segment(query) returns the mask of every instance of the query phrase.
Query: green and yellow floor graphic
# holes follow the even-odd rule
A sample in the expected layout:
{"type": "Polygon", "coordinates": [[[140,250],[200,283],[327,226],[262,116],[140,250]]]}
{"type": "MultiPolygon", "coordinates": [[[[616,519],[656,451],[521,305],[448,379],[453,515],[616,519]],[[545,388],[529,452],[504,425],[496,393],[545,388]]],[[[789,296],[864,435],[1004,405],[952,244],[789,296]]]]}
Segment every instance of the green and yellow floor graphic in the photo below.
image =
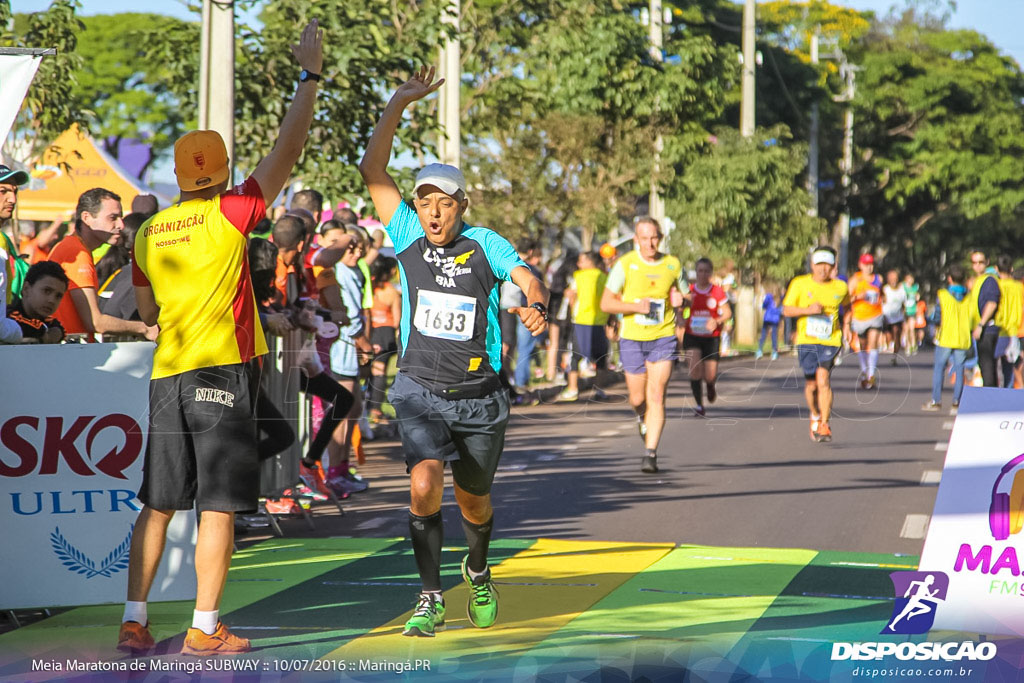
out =
{"type": "MultiPolygon", "coordinates": [[[[444,547],[443,577],[448,614],[447,629],[433,638],[405,638],[400,632],[415,603],[418,581],[410,545],[405,539],[330,538],[326,539],[275,539],[241,550],[234,557],[221,610],[225,624],[254,643],[252,653],[232,659],[229,670],[178,655],[191,615],[191,602],[150,604],[150,628],[158,644],[156,652],[135,665],[140,680],[179,680],[188,674],[249,680],[395,680],[397,676],[448,680],[679,680],[682,672],[691,680],[849,680],[854,663],[830,661],[832,642],[878,641],[893,606],[889,572],[916,569],[918,558],[805,550],[557,540],[496,540],[489,557],[499,596],[498,622],[488,630],[474,629],[465,614],[468,592],[458,572],[465,548],[444,547]],[[169,678],[147,678],[166,671],[169,678]]],[[[108,671],[130,661],[114,649],[123,605],[76,607],[0,636],[0,681],[99,680],[115,675],[68,670],[68,665],[101,662],[108,671]]]]}

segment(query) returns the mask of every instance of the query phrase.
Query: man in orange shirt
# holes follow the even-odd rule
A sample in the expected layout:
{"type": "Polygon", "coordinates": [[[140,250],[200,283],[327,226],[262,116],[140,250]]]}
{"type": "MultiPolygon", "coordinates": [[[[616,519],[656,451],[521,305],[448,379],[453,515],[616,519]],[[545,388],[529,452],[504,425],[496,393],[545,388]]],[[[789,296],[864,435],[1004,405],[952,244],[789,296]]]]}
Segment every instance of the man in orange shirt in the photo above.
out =
{"type": "Polygon", "coordinates": [[[121,201],[119,196],[104,188],[92,188],[79,197],[75,213],[75,232],[67,236],[51,251],[49,260],[61,265],[69,279],[68,291],[55,316],[69,335],[84,333],[89,341],[95,341],[94,334],[117,333],[136,334],[152,341],[157,339],[157,328],[138,321],[128,321],[100,313],[97,292],[99,286],[92,251],[102,244],[116,244],[123,228],[121,201]]]}
{"type": "Polygon", "coordinates": [[[305,144],[312,118],[323,59],[322,33],[313,19],[292,51],[301,70],[294,74],[299,82],[273,148],[244,183],[229,190],[230,165],[222,137],[214,131],[191,131],[175,142],[175,171],[181,193],[179,202],[149,219],[138,231],[134,245],[133,282],[140,316],[147,324],[160,326],[150,388],[150,426],[139,498],[143,505],[132,538],[126,603],[117,648],[135,654],[152,650],[155,642],[148,629],[147,598],[159,566],[170,521],[177,510],[198,509],[201,519],[195,553],[197,592],[192,624],[185,636],[182,654],[199,656],[248,652],[250,642],[231,633],[219,619],[219,608],[232,555],[235,512],[256,509],[259,491],[259,469],[254,412],[257,382],[251,361],[268,352],[249,272],[246,241],[290,177],[305,144]]]}

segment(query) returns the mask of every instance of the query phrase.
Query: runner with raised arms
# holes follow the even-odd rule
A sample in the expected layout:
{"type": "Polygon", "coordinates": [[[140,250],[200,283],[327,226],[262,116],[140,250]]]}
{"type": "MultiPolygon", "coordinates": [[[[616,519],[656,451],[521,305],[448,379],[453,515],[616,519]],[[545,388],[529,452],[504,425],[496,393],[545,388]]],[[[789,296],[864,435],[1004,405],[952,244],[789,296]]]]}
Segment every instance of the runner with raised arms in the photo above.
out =
{"type": "Polygon", "coordinates": [[[405,628],[406,636],[432,636],[446,624],[440,572],[443,535],[441,508],[445,462],[450,463],[469,551],[462,563],[462,574],[471,589],[467,612],[473,625],[484,629],[495,623],[498,601],[486,559],[494,521],[489,490],[502,453],[509,414],[509,396],[499,380],[501,365],[501,340],[498,316],[499,286],[510,279],[526,294],[527,305],[509,308],[536,337],[546,329],[548,291],[524,263],[509,242],[491,229],[466,225],[462,219],[468,206],[465,178],[457,167],[430,163],[417,174],[413,203],[406,203],[388,170],[394,136],[405,108],[438,89],[444,80],[434,81],[434,68],[420,70],[395,92],[378,122],[359,167],[377,212],[395,246],[401,276],[402,298],[400,366],[388,398],[394,407],[411,480],[410,534],[422,585],[416,607],[405,628]]]}

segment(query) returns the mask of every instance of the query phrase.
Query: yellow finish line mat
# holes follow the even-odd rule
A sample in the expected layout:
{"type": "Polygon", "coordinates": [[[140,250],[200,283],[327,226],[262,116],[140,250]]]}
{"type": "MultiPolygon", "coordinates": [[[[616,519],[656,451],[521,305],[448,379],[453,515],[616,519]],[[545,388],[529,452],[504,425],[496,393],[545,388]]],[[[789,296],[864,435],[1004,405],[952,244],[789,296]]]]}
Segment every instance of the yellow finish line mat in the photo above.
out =
{"type": "Polygon", "coordinates": [[[921,643],[927,640],[983,641],[977,634],[879,635],[892,615],[894,599],[890,572],[916,570],[917,557],[806,550],[558,540],[495,540],[490,551],[492,577],[499,593],[497,623],[489,629],[476,629],[465,614],[469,594],[459,572],[465,547],[446,544],[441,559],[447,616],[446,629],[430,639],[402,636],[403,625],[414,607],[419,582],[410,544],[406,539],[273,539],[239,551],[234,555],[220,616],[236,634],[252,639],[252,652],[234,657],[189,658],[179,654],[192,611],[191,602],[150,603],[150,629],[157,642],[154,652],[135,659],[115,650],[123,605],[86,606],[55,611],[54,615],[0,635],[0,681],[207,680],[272,681],[384,680],[651,681],[836,681],[860,679],[953,681],[1019,680],[1024,648],[1018,641],[995,639],[999,655],[986,661],[905,661],[892,656],[865,661],[836,655],[836,643],[921,643]]]}

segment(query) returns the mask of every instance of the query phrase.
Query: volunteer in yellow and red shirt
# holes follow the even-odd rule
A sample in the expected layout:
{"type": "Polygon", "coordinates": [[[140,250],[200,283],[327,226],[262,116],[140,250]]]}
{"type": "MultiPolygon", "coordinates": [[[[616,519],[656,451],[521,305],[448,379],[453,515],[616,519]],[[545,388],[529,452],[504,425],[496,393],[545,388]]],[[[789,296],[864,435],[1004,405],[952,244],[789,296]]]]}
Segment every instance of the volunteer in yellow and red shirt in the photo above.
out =
{"type": "Polygon", "coordinates": [[[858,356],[861,372],[858,380],[862,388],[877,388],[878,343],[884,325],[882,281],[879,275],[874,272],[875,264],[873,254],[865,253],[859,258],[859,271],[850,278],[848,289],[852,311],[851,330],[859,337],[860,347],[858,356]]]}
{"type": "Polygon", "coordinates": [[[197,508],[201,515],[195,555],[197,590],[192,626],[186,633],[182,653],[197,656],[240,653],[250,650],[249,640],[235,636],[219,621],[219,606],[232,554],[235,511],[257,508],[259,481],[254,407],[256,382],[250,361],[266,352],[266,342],[259,321],[248,267],[247,237],[286,183],[304,146],[313,113],[322,60],[322,34],[315,19],[304,28],[298,45],[291,48],[302,70],[296,69],[297,91],[284,118],[276,144],[244,183],[229,190],[230,166],[223,140],[215,131],[191,131],[175,143],[175,171],[181,193],[178,203],[152,217],[139,230],[134,245],[133,278],[140,317],[149,325],[160,323],[150,388],[150,424],[142,486],[138,496],[144,505],[134,529],[128,576],[127,601],[117,649],[136,654],[151,650],[155,643],[147,627],[147,596],[160,563],[167,527],[175,511],[197,508]]]}
{"type": "Polygon", "coordinates": [[[783,301],[783,316],[797,318],[797,334],[796,341],[799,363],[805,377],[805,396],[810,412],[810,438],[817,442],[829,442],[833,439],[830,424],[833,396],[830,380],[830,373],[842,345],[842,330],[839,310],[850,301],[846,283],[831,277],[836,261],[836,252],[830,247],[819,247],[811,254],[811,273],[798,276],[791,281],[783,301]]]}
{"type": "Polygon", "coordinates": [[[100,312],[97,291],[99,286],[92,251],[102,244],[117,244],[123,227],[121,197],[103,188],[92,188],[79,197],[75,212],[75,231],[64,238],[50,252],[49,259],[62,267],[69,280],[68,291],[62,300],[55,317],[59,320],[68,335],[84,335],[89,342],[95,341],[95,333],[127,333],[142,336],[149,340],[157,339],[157,327],[138,321],[123,320],[100,312]]]}
{"type": "Polygon", "coordinates": [[[691,388],[696,403],[695,414],[702,418],[705,414],[703,399],[703,382],[707,387],[708,403],[714,403],[717,397],[716,382],[718,365],[720,358],[720,344],[723,325],[732,318],[732,311],[723,287],[712,284],[713,262],[707,257],[698,260],[695,266],[696,282],[689,286],[689,298],[690,315],[687,320],[683,345],[688,361],[691,388]]]}

